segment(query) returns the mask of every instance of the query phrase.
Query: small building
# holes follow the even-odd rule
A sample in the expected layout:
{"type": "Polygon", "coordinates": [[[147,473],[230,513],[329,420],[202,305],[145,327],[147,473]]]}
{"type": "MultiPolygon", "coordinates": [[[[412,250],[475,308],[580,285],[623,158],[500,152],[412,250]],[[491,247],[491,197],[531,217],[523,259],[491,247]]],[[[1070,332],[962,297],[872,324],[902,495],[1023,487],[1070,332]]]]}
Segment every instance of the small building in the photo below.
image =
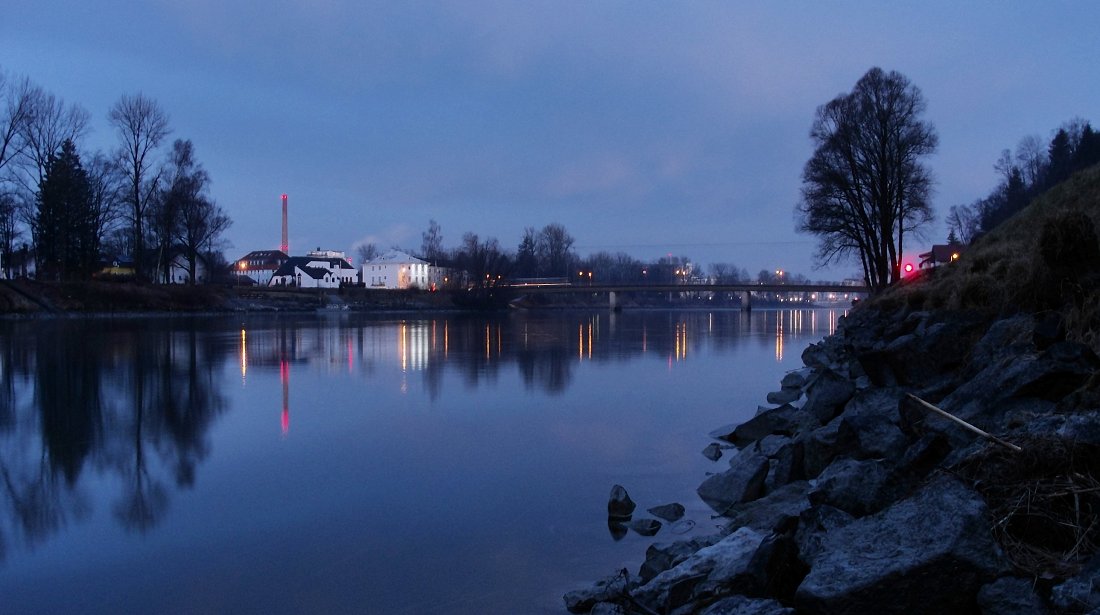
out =
{"type": "MultiPolygon", "coordinates": [[[[192,283],[186,251],[183,246],[172,248],[167,264],[167,282],[173,284],[179,284],[192,283]]],[[[210,281],[211,275],[211,267],[209,258],[200,252],[195,258],[195,278],[194,283],[206,283],[210,281]]]]}
{"type": "Polygon", "coordinates": [[[928,268],[933,268],[941,265],[950,263],[958,259],[965,250],[966,246],[959,244],[940,244],[933,245],[930,251],[919,255],[921,269],[928,268]]]}
{"type": "Polygon", "coordinates": [[[236,275],[245,275],[257,284],[266,285],[270,282],[272,276],[290,257],[281,250],[260,250],[250,252],[233,263],[236,275]]]}
{"type": "Polygon", "coordinates": [[[368,289],[403,289],[416,288],[428,290],[434,290],[442,286],[447,276],[447,270],[395,249],[387,252],[361,265],[363,282],[368,289]]]}
{"type": "Polygon", "coordinates": [[[305,288],[336,288],[358,284],[358,271],[343,257],[313,256],[319,252],[311,252],[309,256],[297,257],[290,257],[272,274],[268,286],[289,286],[305,288]]]}

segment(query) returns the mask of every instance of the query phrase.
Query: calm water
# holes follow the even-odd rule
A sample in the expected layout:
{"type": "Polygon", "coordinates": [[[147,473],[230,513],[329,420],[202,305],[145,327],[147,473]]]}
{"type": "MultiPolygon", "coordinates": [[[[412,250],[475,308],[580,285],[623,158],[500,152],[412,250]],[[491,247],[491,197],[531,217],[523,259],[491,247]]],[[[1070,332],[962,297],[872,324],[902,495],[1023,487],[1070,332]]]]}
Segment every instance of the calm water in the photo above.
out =
{"type": "Polygon", "coordinates": [[[606,499],[613,483],[624,484],[640,509],[675,501],[685,504],[696,534],[715,527],[694,489],[715,465],[700,454],[711,428],[750,417],[787,370],[799,368],[802,348],[832,331],[841,312],[829,310],[757,311],[747,316],[735,311],[515,314],[500,317],[324,315],[0,322],[0,613],[353,612],[380,613],[561,613],[561,593],[626,566],[636,572],[649,542],[673,539],[690,524],[667,526],[653,539],[630,533],[615,541],[606,525],[606,499]]]}

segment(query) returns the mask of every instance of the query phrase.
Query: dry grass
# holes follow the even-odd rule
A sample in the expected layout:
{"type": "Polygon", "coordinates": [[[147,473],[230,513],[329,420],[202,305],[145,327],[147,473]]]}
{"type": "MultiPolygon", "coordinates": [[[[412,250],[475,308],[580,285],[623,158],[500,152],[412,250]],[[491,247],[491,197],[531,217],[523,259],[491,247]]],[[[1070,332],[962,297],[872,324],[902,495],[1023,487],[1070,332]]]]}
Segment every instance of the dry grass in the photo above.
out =
{"type": "Polygon", "coordinates": [[[995,316],[1052,309],[1061,311],[1065,317],[1068,339],[1085,342],[1100,354],[1100,272],[1071,282],[1057,279],[1043,261],[1039,249],[1040,231],[1046,222],[1070,211],[1085,213],[1100,230],[1100,165],[1082,171],[1038,198],[1030,205],[970,246],[957,262],[926,273],[922,278],[890,289],[868,303],[886,308],[974,310],[995,316]]]}
{"type": "Polygon", "coordinates": [[[1085,562],[1100,549],[1100,451],[1100,447],[1078,443],[1055,437],[1035,437],[1014,442],[1024,449],[1020,454],[992,444],[954,469],[961,476],[971,481],[990,507],[992,532],[1010,560],[1019,571],[1035,578],[1066,578],[1077,573],[1085,562]]]}

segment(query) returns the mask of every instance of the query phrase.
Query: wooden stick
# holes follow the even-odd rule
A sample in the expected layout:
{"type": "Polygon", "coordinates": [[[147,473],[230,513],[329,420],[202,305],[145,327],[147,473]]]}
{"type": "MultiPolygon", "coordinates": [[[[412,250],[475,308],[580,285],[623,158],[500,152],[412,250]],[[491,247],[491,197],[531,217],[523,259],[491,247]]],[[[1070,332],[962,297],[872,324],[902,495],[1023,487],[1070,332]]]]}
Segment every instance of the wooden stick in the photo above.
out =
{"type": "Polygon", "coordinates": [[[1022,452],[1022,448],[995,436],[931,404],[911,394],[907,394],[908,397],[915,401],[924,408],[930,411],[954,422],[960,425],[971,432],[1016,452],[1022,452]]]}

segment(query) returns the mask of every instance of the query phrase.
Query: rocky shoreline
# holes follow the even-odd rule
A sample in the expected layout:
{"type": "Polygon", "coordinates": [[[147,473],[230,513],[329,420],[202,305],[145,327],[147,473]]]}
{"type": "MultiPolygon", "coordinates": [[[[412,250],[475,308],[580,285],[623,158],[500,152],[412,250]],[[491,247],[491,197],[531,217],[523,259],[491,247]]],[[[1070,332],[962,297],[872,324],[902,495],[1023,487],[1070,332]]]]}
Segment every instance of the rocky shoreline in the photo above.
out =
{"type": "Polygon", "coordinates": [[[697,492],[725,525],[716,535],[650,545],[639,572],[623,571],[563,597],[569,612],[598,614],[961,613],[1100,613],[1100,394],[1096,393],[1100,359],[1084,344],[1066,340],[1062,317],[1055,312],[995,319],[966,311],[912,312],[863,306],[843,319],[835,334],[805,349],[802,369],[789,373],[752,420],[711,433],[718,441],[703,452],[721,466],[700,485],[697,492]],[[1006,441],[999,444],[929,410],[917,398],[1006,441]]]}

